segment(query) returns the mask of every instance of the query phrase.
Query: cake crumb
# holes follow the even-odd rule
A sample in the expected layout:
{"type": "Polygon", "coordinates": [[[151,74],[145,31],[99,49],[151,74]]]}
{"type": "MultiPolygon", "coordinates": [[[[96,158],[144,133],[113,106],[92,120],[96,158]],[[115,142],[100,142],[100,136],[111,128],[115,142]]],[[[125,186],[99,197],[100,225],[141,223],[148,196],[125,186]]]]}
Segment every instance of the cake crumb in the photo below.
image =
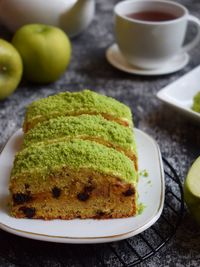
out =
{"type": "Polygon", "coordinates": [[[149,175],[146,169],[143,169],[145,170],[142,170],[139,172],[139,176],[148,177],[149,175]]]}

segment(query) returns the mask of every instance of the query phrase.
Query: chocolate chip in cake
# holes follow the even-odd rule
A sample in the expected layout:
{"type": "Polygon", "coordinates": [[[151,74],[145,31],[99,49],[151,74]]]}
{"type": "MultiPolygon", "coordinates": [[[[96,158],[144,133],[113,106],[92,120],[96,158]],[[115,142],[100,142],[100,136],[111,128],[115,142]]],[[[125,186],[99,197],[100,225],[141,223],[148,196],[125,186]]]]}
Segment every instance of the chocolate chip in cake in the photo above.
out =
{"type": "Polygon", "coordinates": [[[81,201],[85,201],[89,199],[89,194],[87,192],[84,192],[77,194],[77,198],[81,201]]]}
{"type": "Polygon", "coordinates": [[[87,201],[85,200],[89,199],[91,193],[94,189],[94,186],[90,184],[88,185],[86,185],[81,193],[78,194],[77,197],[80,201],[87,201]]]}
{"type": "Polygon", "coordinates": [[[90,183],[91,184],[93,180],[93,177],[92,176],[88,176],[88,183],[90,183]]]}
{"type": "Polygon", "coordinates": [[[30,187],[30,185],[29,184],[25,184],[25,189],[29,189],[30,187]]]}
{"type": "Polygon", "coordinates": [[[52,190],[52,194],[54,198],[59,198],[61,194],[61,189],[57,187],[54,187],[52,190]]]}
{"type": "Polygon", "coordinates": [[[106,213],[101,210],[97,210],[96,215],[99,217],[104,216],[106,213]]]}
{"type": "Polygon", "coordinates": [[[31,207],[26,207],[24,206],[19,209],[19,210],[23,212],[26,217],[29,218],[29,219],[34,217],[36,213],[36,209],[31,207]]]}
{"type": "Polygon", "coordinates": [[[89,193],[93,191],[94,187],[95,186],[90,185],[89,186],[85,186],[84,188],[84,192],[87,193],[89,193]]]}
{"type": "Polygon", "coordinates": [[[130,188],[124,192],[123,193],[124,196],[131,196],[135,194],[135,190],[132,188],[130,188]]]}
{"type": "Polygon", "coordinates": [[[13,194],[13,200],[14,204],[22,204],[26,202],[30,202],[28,201],[32,200],[32,198],[30,194],[30,192],[26,193],[28,194],[23,193],[19,193],[13,194]]]}

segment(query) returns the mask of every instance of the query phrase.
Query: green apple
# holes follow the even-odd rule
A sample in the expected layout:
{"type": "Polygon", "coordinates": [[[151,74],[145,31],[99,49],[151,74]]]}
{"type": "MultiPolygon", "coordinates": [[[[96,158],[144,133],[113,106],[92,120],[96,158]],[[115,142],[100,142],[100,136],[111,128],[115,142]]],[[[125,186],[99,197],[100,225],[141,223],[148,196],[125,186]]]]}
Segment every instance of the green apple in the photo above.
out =
{"type": "Polygon", "coordinates": [[[13,93],[13,92],[17,87],[21,79],[22,75],[23,67],[22,60],[18,52],[13,45],[6,41],[2,39],[0,39],[0,100],[4,99],[13,93]]]}
{"type": "Polygon", "coordinates": [[[198,157],[192,165],[189,171],[185,181],[184,188],[184,195],[185,201],[189,210],[191,214],[198,223],[200,224],[200,157],[198,157]]]}
{"type": "Polygon", "coordinates": [[[70,61],[71,51],[71,45],[69,39],[65,33],[61,29],[49,25],[37,24],[28,24],[18,29],[13,38],[12,42],[19,52],[22,58],[24,67],[24,75],[27,80],[38,83],[47,83],[52,82],[58,79],[64,72],[68,65],[70,61]]]}

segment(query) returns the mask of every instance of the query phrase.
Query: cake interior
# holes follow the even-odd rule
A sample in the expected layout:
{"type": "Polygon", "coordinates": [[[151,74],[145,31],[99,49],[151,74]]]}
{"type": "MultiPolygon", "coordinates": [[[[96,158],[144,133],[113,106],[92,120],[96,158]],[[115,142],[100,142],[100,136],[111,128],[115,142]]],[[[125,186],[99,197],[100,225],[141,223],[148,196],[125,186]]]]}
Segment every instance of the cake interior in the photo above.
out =
{"type": "Polygon", "coordinates": [[[51,172],[45,177],[40,174],[33,173],[28,175],[24,174],[12,179],[11,185],[12,197],[12,215],[18,218],[30,218],[53,219],[58,218],[62,219],[83,218],[118,218],[132,216],[136,214],[136,191],[134,183],[122,181],[121,179],[113,175],[104,174],[88,169],[84,169],[76,170],[65,167],[61,169],[51,172]],[[38,179],[43,179],[42,184],[38,179]]]}

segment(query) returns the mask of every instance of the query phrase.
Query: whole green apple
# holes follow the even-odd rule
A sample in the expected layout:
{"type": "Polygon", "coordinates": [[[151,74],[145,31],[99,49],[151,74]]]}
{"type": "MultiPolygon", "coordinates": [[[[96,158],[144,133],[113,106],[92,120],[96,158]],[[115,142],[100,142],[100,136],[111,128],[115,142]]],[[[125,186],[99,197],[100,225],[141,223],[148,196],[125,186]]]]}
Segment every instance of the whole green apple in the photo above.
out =
{"type": "Polygon", "coordinates": [[[65,33],[59,28],[47,25],[39,24],[28,24],[18,29],[13,38],[12,42],[19,52],[22,58],[24,67],[24,75],[27,80],[38,83],[47,83],[52,82],[58,79],[64,72],[69,63],[71,54],[71,45],[69,39],[65,33]]]}
{"type": "Polygon", "coordinates": [[[18,52],[13,45],[6,41],[2,39],[0,39],[0,100],[4,99],[13,93],[13,92],[17,87],[20,81],[22,76],[23,66],[21,58],[18,52]]]}
{"type": "Polygon", "coordinates": [[[188,208],[191,214],[198,223],[200,224],[200,157],[198,157],[192,165],[189,171],[184,184],[184,198],[188,208]]]}

